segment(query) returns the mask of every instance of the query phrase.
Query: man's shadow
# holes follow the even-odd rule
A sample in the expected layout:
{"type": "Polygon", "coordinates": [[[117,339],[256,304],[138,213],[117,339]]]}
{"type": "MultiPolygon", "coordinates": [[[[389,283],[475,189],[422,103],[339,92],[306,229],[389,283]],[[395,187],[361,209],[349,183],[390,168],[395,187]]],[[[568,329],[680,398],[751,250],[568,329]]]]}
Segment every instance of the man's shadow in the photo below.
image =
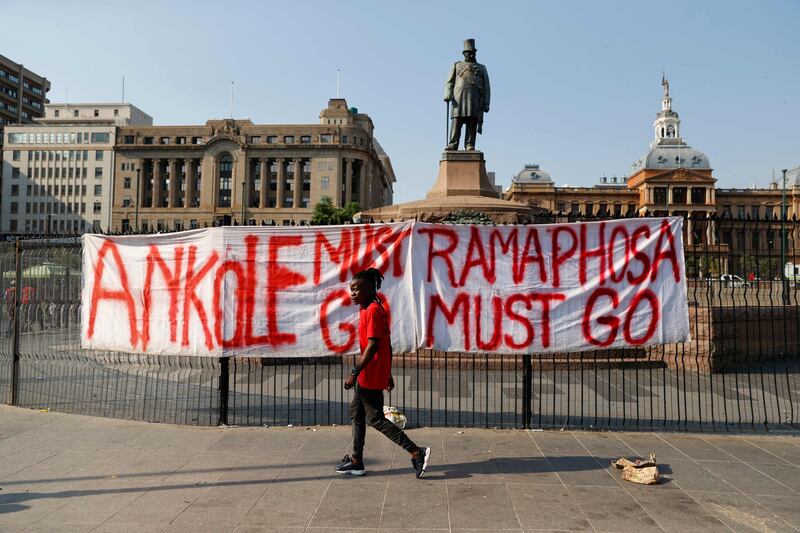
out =
{"type": "MultiPolygon", "coordinates": [[[[610,463],[620,457],[613,458],[581,456],[553,456],[551,457],[500,457],[474,461],[454,463],[433,463],[425,473],[424,479],[437,480],[448,480],[472,478],[473,476],[494,475],[556,474],[570,472],[613,470],[610,463]]],[[[401,475],[414,473],[410,462],[408,467],[395,467],[391,469],[370,470],[368,460],[366,460],[367,475],[401,475]]],[[[661,474],[672,474],[672,470],[668,464],[659,463],[658,467],[661,474]]],[[[662,484],[670,482],[670,478],[663,478],[662,484]]],[[[631,456],[627,459],[634,460],[639,458],[631,456]]]]}

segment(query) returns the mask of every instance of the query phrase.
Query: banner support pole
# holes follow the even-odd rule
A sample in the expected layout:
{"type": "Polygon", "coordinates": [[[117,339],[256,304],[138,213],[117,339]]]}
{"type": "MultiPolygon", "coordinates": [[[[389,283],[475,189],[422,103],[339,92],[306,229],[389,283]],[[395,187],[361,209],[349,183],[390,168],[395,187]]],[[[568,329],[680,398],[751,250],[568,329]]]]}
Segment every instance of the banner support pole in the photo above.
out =
{"type": "Polygon", "coordinates": [[[532,364],[532,355],[529,353],[523,355],[523,400],[522,405],[523,411],[522,415],[523,419],[523,429],[531,429],[532,411],[532,404],[533,400],[532,395],[532,383],[533,379],[532,364]]]}
{"type": "Polygon", "coordinates": [[[218,408],[218,426],[228,425],[228,407],[229,385],[229,357],[221,357],[220,362],[219,389],[218,408]]]}

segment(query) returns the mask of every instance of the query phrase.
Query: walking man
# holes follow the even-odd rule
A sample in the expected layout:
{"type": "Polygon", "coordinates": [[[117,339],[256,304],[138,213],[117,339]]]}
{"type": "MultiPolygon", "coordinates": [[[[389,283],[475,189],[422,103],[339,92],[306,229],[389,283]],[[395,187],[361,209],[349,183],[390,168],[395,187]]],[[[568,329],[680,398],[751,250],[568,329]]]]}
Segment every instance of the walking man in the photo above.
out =
{"type": "Polygon", "coordinates": [[[385,418],[383,411],[383,389],[390,390],[395,386],[391,373],[391,355],[389,317],[378,296],[383,277],[379,270],[370,268],[356,274],[350,284],[351,298],[354,304],[360,305],[358,333],[361,354],[344,385],[345,390],[355,387],[353,399],[350,404],[350,413],[352,436],[352,450],[336,467],[336,473],[360,476],[366,473],[363,460],[363,452],[367,423],[388,438],[406,450],[411,456],[412,464],[417,478],[421,478],[427,468],[431,450],[425,447],[419,447],[397,426],[385,418]]]}

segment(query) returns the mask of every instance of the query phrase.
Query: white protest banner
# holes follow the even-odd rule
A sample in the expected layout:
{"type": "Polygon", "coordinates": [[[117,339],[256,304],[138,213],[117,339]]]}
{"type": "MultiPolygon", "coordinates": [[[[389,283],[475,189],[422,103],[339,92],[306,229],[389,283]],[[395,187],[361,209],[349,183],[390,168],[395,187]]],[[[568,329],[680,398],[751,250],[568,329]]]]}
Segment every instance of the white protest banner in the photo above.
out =
{"type": "Polygon", "coordinates": [[[351,304],[348,284],[353,274],[368,267],[380,268],[385,277],[381,292],[392,317],[392,340],[396,350],[412,350],[415,344],[409,249],[411,222],[373,226],[287,227],[223,227],[159,235],[127,236],[84,235],[83,240],[83,283],[81,320],[82,348],[156,354],[217,356],[244,355],[263,357],[306,357],[359,352],[356,326],[359,309],[351,304]]]}
{"type": "Polygon", "coordinates": [[[603,348],[627,347],[688,341],[689,333],[681,217],[665,218],[643,218],[584,223],[493,227],[483,226],[415,224],[412,240],[415,301],[420,347],[459,352],[518,353],[572,352],[603,348]]]}
{"type": "Polygon", "coordinates": [[[84,348],[156,354],[220,356],[307,357],[357,352],[357,309],[351,304],[348,283],[354,273],[373,266],[385,273],[382,298],[390,308],[393,346],[396,353],[420,347],[449,351],[509,353],[533,353],[575,351],[612,347],[631,347],[689,340],[680,218],[642,219],[587,223],[492,227],[414,223],[352,226],[272,228],[262,227],[227,227],[148,236],[84,236],[82,342],[84,348]]]}

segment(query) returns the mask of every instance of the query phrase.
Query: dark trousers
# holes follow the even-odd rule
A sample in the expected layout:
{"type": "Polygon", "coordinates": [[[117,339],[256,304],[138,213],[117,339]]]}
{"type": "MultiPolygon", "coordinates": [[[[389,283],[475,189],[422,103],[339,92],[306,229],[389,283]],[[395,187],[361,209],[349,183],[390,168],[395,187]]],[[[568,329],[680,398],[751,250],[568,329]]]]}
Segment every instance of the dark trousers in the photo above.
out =
{"type": "Polygon", "coordinates": [[[401,429],[385,418],[383,411],[383,391],[363,388],[356,384],[354,390],[354,395],[350,405],[350,414],[353,443],[351,456],[356,459],[362,460],[366,429],[367,423],[410,453],[416,451],[417,447],[401,429]]]}
{"type": "Polygon", "coordinates": [[[454,150],[458,148],[461,132],[462,125],[466,125],[465,141],[464,144],[466,149],[474,149],[476,138],[478,122],[478,117],[453,117],[451,120],[451,134],[448,149],[452,149],[454,150]]]}

